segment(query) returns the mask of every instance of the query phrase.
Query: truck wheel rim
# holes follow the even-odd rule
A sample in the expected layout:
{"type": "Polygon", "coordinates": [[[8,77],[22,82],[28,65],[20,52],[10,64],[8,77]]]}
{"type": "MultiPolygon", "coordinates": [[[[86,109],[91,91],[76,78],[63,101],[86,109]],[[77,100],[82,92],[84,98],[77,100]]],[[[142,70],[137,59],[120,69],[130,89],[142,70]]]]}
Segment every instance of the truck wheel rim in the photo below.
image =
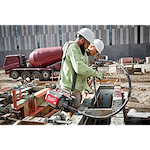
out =
{"type": "Polygon", "coordinates": [[[17,73],[13,73],[12,76],[14,78],[18,77],[17,76],[17,73]]]}
{"type": "Polygon", "coordinates": [[[23,77],[25,79],[28,77],[27,74],[24,74],[23,77]]]}
{"type": "Polygon", "coordinates": [[[40,77],[39,76],[38,74],[34,74],[33,77],[34,78],[36,79],[40,77]]]}
{"type": "Polygon", "coordinates": [[[44,78],[48,78],[49,74],[46,72],[44,72],[43,75],[44,78]]]}

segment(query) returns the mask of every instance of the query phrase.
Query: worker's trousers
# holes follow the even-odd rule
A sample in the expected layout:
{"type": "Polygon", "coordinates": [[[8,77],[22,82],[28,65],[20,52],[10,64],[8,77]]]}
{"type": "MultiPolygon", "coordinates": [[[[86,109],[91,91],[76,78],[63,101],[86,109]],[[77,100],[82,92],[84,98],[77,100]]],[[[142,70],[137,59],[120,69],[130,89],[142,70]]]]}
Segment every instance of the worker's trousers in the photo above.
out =
{"type": "MultiPolygon", "coordinates": [[[[73,107],[77,109],[80,105],[82,99],[82,95],[81,92],[77,91],[73,91],[72,94],[75,98],[75,100],[73,106],[73,107]]],[[[69,92],[69,91],[65,89],[65,88],[61,86],[61,88],[69,92]]]]}
{"type": "Polygon", "coordinates": [[[82,97],[81,93],[78,91],[73,91],[72,94],[75,98],[75,101],[73,107],[77,109],[80,105],[82,97]]]}

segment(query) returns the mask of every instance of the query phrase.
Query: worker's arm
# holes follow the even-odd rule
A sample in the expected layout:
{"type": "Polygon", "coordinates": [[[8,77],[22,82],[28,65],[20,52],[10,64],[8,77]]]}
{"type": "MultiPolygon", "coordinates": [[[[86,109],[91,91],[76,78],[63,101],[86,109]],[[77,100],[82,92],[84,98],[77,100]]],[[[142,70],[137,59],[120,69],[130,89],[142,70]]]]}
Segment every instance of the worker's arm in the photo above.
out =
{"type": "Polygon", "coordinates": [[[70,60],[72,64],[73,68],[77,74],[81,74],[87,77],[93,77],[91,76],[96,77],[97,77],[101,79],[102,77],[102,73],[99,72],[92,68],[87,65],[89,64],[85,64],[84,55],[83,57],[82,53],[79,52],[81,51],[78,51],[73,47],[71,51],[69,52],[70,60]]]}

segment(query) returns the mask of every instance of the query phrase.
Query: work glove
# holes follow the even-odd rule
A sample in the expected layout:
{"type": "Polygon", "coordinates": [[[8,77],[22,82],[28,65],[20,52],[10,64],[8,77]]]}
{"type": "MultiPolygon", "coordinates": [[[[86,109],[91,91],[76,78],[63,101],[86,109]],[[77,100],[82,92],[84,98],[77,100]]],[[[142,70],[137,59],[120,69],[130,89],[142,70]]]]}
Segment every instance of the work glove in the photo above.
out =
{"type": "Polygon", "coordinates": [[[92,94],[93,92],[93,90],[88,86],[87,88],[86,86],[86,92],[87,90],[89,94],[92,94]]]}
{"type": "Polygon", "coordinates": [[[103,74],[100,72],[96,71],[96,77],[101,80],[103,78],[103,74]]]}

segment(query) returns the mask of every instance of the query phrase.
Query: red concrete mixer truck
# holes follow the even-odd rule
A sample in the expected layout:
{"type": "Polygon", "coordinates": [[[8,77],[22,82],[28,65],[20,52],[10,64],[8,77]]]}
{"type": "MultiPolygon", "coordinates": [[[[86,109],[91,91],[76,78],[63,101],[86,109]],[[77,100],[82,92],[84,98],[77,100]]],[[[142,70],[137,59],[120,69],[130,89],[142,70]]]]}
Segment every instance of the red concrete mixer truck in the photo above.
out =
{"type": "Polygon", "coordinates": [[[62,51],[62,47],[60,46],[56,47],[52,47],[35,49],[34,51],[30,53],[29,57],[29,61],[24,55],[19,54],[15,55],[7,55],[4,62],[3,69],[5,69],[5,73],[10,75],[11,78],[16,79],[21,76],[23,80],[24,79],[28,77],[29,77],[32,79],[38,78],[41,80],[48,80],[51,78],[49,77],[54,77],[54,72],[59,71],[61,66],[62,51]]]}

